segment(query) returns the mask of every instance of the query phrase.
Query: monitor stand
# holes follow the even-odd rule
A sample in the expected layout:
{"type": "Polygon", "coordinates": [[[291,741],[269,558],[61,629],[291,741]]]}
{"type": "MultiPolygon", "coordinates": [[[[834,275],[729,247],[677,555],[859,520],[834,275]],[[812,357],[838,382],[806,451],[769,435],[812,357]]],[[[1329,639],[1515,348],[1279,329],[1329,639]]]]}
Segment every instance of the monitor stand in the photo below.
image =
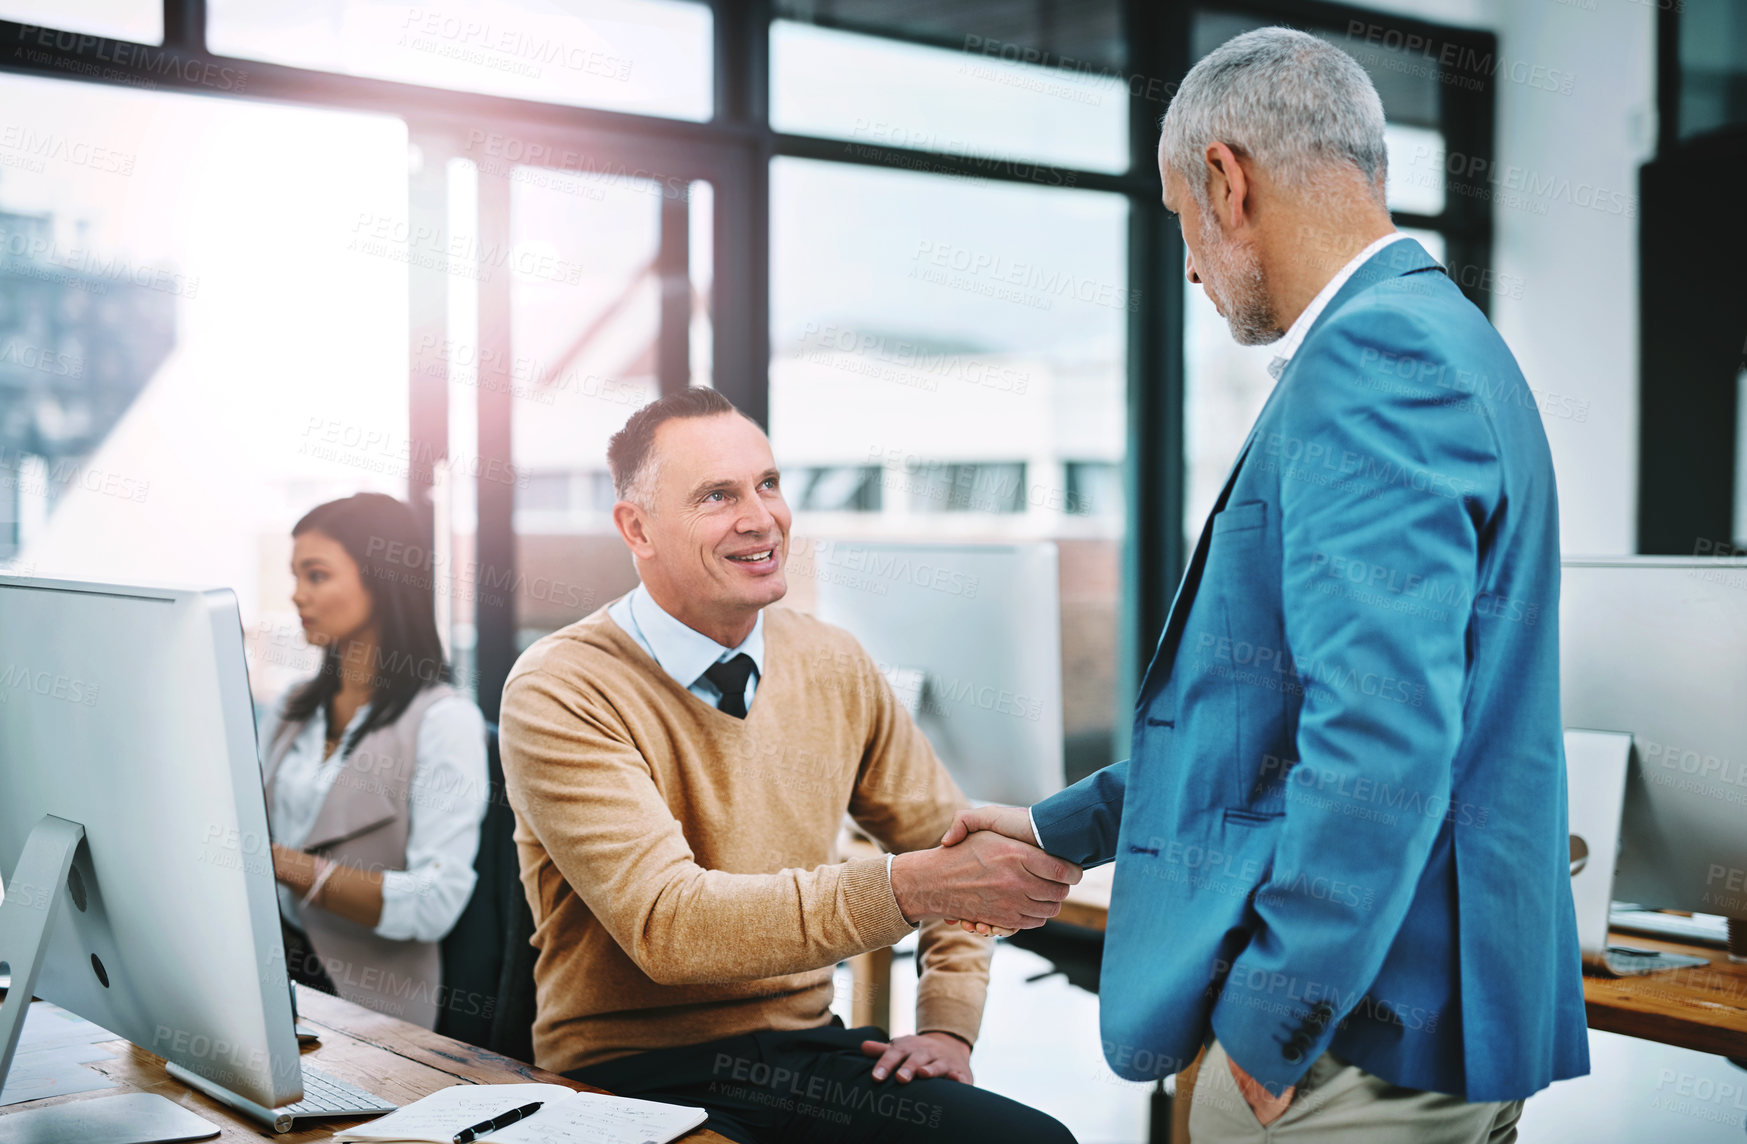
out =
{"type": "MultiPolygon", "coordinates": [[[[10,971],[10,983],[0,1004],[0,1089],[9,1074],[46,953],[50,931],[66,896],[73,899],[74,907],[84,909],[84,885],[68,883],[74,857],[85,838],[83,825],[46,814],[30,832],[0,905],[0,975],[10,971]]],[[[71,1101],[39,1109],[21,1109],[0,1117],[0,1144],[154,1144],[205,1139],[219,1135],[219,1128],[162,1096],[143,1092],[71,1101]]]]}

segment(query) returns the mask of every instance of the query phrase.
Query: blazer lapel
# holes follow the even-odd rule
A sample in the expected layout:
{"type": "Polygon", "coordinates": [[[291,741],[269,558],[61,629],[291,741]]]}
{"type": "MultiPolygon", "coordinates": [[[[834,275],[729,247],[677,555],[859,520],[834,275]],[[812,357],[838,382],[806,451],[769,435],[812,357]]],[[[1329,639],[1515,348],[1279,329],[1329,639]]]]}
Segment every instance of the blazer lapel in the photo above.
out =
{"type": "Polygon", "coordinates": [[[1199,534],[1196,546],[1173,599],[1166,624],[1144,677],[1136,705],[1143,706],[1163,681],[1173,659],[1177,639],[1185,622],[1188,609],[1194,598],[1206,560],[1213,519],[1225,506],[1243,464],[1256,438],[1258,429],[1279,390],[1278,383],[1254,423],[1199,534]]]}
{"type": "MultiPolygon", "coordinates": [[[[375,776],[358,766],[360,757],[374,759],[380,757],[377,751],[368,749],[322,764],[342,767],[329,788],[303,846],[305,851],[314,851],[360,835],[394,820],[398,813],[396,805],[382,790],[382,775],[375,776]]],[[[372,734],[362,746],[380,745],[379,732],[372,734]]]]}
{"type": "Polygon", "coordinates": [[[273,804],[274,787],[279,766],[294,741],[300,725],[290,725],[282,720],[275,725],[273,734],[268,741],[263,776],[263,786],[266,803],[270,809],[273,804]]]}
{"type": "Polygon", "coordinates": [[[1205,563],[1213,517],[1223,510],[1243,464],[1275,400],[1292,378],[1297,364],[1305,359],[1305,350],[1329,316],[1355,294],[1387,278],[1441,268],[1415,239],[1408,238],[1389,243],[1359,267],[1317,316],[1294,357],[1274,387],[1253,425],[1204,524],[1188,565],[1176,591],[1162,635],[1143,679],[1136,706],[1145,705],[1168,672],[1188,609],[1192,605],[1205,563]]]}
{"type": "Polygon", "coordinates": [[[372,783],[361,782],[348,759],[324,799],[322,807],[303,846],[305,851],[314,851],[354,837],[393,821],[397,814],[395,804],[372,783]]]}

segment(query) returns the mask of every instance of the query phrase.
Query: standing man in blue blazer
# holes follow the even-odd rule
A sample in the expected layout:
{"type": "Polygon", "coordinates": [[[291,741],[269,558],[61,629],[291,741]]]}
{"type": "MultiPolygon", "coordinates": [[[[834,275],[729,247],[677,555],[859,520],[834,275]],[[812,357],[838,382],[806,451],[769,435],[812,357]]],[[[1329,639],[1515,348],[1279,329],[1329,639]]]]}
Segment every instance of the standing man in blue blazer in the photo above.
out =
{"type": "Polygon", "coordinates": [[[1241,344],[1276,344],[1275,388],[1246,440],[1194,550],[1136,704],[1131,757],[1032,807],[965,811],[944,841],[992,828],[1085,866],[1116,861],[1101,987],[1103,1052],[1117,1074],[1140,1081],[1178,1071],[1208,1045],[1192,1100],[1194,1141],[1498,1141],[1514,1139],[1522,1100],[1552,1081],[1588,1072],[1586,1025],[1569,872],[1558,667],[1559,540],[1554,472],[1536,401],[1504,342],[1418,243],[1394,230],[1385,202],[1385,134],[1382,104],[1364,71],[1341,51],[1301,32],[1269,27],[1230,40],[1191,69],[1166,113],[1159,155],[1166,207],[1180,216],[1191,282],[1203,286],[1241,344]]]}

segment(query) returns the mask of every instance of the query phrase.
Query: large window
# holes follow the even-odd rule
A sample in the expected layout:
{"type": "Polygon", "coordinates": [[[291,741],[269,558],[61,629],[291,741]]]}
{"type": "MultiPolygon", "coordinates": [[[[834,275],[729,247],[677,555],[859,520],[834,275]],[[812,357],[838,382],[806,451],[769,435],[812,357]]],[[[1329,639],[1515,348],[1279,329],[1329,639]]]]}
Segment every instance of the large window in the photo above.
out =
{"type": "Polygon", "coordinates": [[[829,571],[812,558],[819,540],[1053,540],[1061,548],[1062,646],[1067,672],[1063,706],[1069,772],[1076,775],[1109,763],[1119,700],[1118,612],[1123,527],[1117,482],[1105,483],[1103,512],[1087,513],[1078,498],[1088,464],[1118,469],[1124,456],[1127,319],[1141,301],[1128,286],[1125,257],[1128,203],[1117,194],[1037,188],[795,159],[779,159],[773,169],[771,432],[780,461],[801,471],[790,601],[810,607],[817,575],[829,571]]]}
{"type": "MultiPolygon", "coordinates": [[[[511,342],[527,384],[514,403],[512,434],[518,479],[515,515],[519,645],[578,618],[636,585],[635,571],[609,514],[616,499],[606,461],[607,442],[635,410],[658,395],[664,295],[670,292],[683,301],[682,322],[707,309],[710,282],[694,278],[691,260],[662,253],[708,243],[708,184],[637,178],[595,184],[559,178],[540,168],[523,168],[510,191],[512,230],[517,242],[538,243],[575,271],[549,278],[518,281],[512,295],[511,342]]],[[[700,362],[689,358],[694,383],[710,380],[700,362]]]]}
{"type": "Polygon", "coordinates": [[[403,492],[431,524],[441,626],[489,717],[517,650],[628,587],[633,571],[610,526],[604,442],[640,402],[688,384],[713,384],[770,427],[803,539],[1048,540],[1059,545],[1069,777],[1124,752],[1128,698],[1161,626],[1187,545],[1266,390],[1265,354],[1240,350],[1181,275],[1181,247],[1159,205],[1154,126],[1193,58],[1263,20],[1316,28],[1371,69],[1390,119],[1391,207],[1479,303],[1512,285],[1490,275],[1490,36],[1297,0],[1160,5],[1144,0],[980,0],[977,5],[795,0],[749,5],[683,0],[506,0],[419,7],[388,0],[0,3],[0,25],[30,45],[6,81],[18,122],[0,135],[0,332],[0,558],[22,568],[235,582],[252,622],[271,617],[286,525],[314,501],[364,487],[403,492]],[[247,541],[211,558],[181,534],[210,519],[239,520],[247,541]],[[134,267],[140,278],[101,294],[85,287],[93,265],[134,267]],[[1455,46],[1453,71],[1406,50],[1407,34],[1455,46]],[[109,475],[150,487],[144,504],[104,492],[109,475]]]}
{"type": "Polygon", "coordinates": [[[15,110],[16,157],[0,181],[0,557],[18,571],[83,579],[225,585],[236,591],[247,628],[256,699],[265,701],[311,666],[290,599],[290,526],[317,502],[367,489],[404,495],[414,470],[431,465],[408,441],[405,232],[408,154],[405,126],[395,118],[155,93],[4,75],[0,100],[15,110]]]}

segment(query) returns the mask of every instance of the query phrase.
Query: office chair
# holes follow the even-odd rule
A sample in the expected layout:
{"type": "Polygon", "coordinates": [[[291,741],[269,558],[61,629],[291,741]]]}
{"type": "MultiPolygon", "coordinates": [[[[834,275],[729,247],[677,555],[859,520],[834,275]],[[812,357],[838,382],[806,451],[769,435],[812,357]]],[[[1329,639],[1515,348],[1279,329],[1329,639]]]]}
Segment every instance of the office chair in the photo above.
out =
{"type": "Polygon", "coordinates": [[[532,1062],[532,1025],[535,1017],[533,920],[519,877],[519,864],[514,840],[515,818],[507,800],[496,724],[487,724],[488,771],[490,794],[475,862],[476,886],[456,925],[441,944],[445,992],[435,1031],[517,1060],[532,1062]]]}

